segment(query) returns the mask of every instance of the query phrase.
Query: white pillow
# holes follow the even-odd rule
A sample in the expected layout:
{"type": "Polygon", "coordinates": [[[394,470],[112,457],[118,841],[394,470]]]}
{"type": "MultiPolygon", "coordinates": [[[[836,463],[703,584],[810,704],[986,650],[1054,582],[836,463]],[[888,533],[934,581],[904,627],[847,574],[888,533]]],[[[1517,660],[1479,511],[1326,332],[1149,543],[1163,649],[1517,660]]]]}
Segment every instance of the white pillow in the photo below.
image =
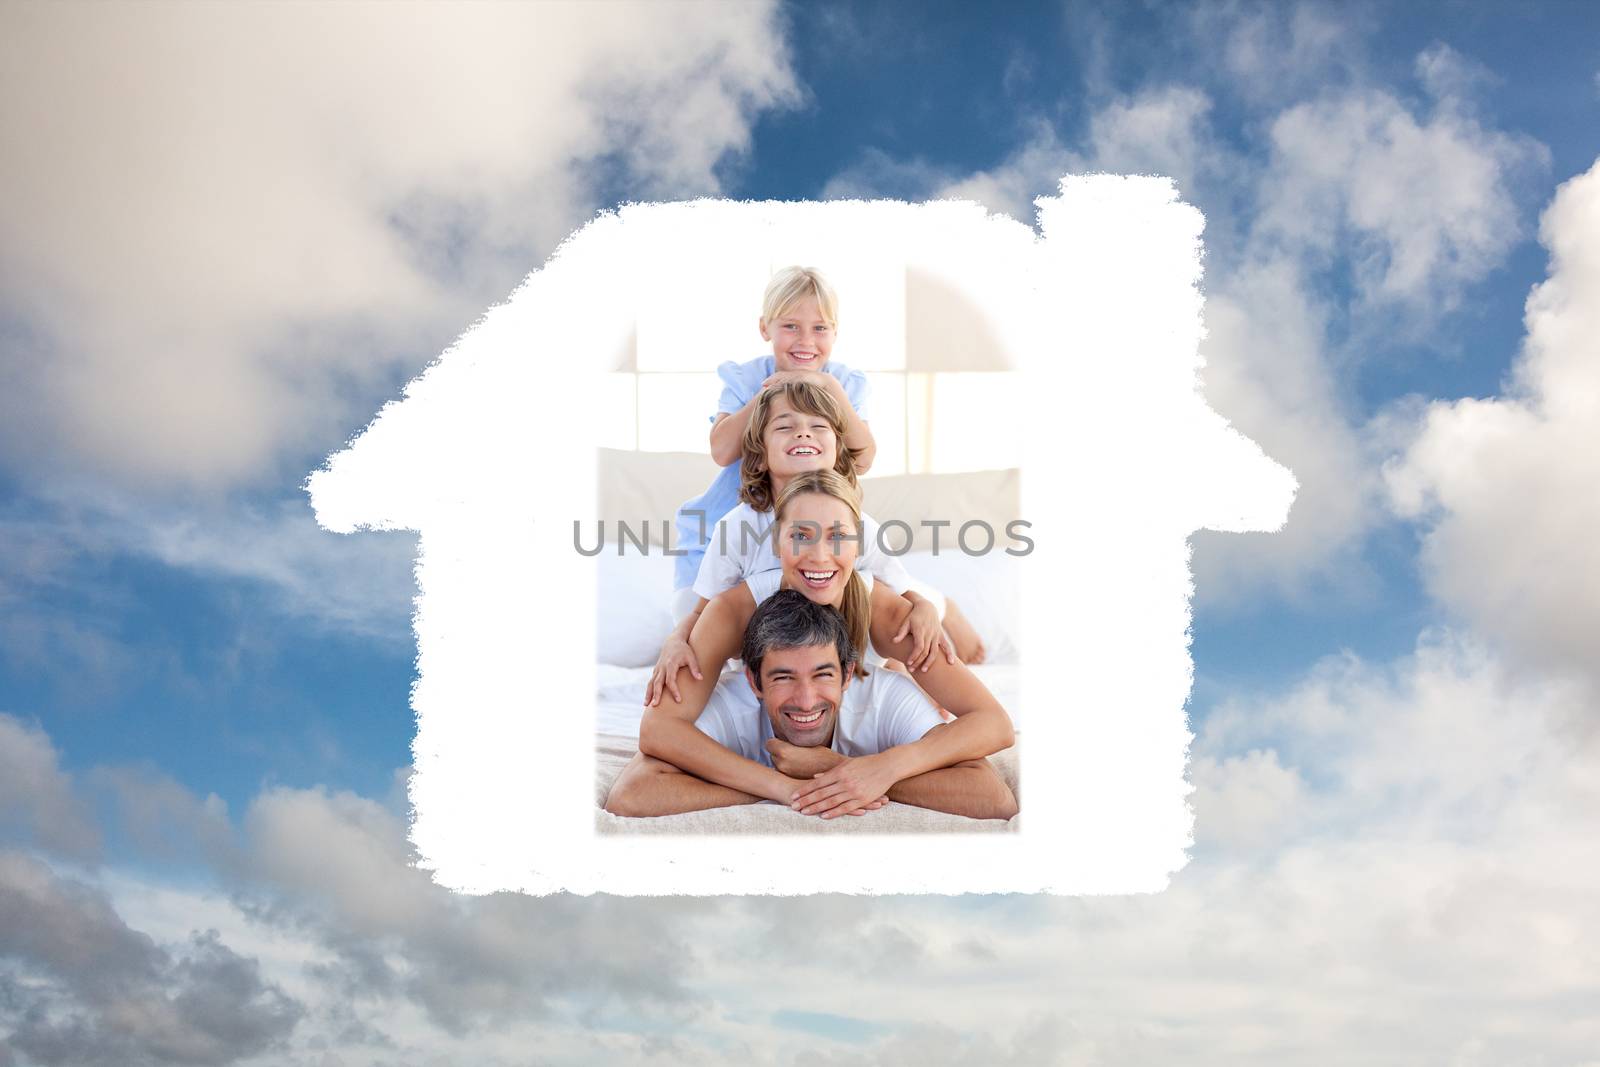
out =
{"type": "Polygon", "coordinates": [[[999,548],[982,556],[969,556],[957,547],[946,548],[942,544],[938,555],[925,551],[908,552],[898,558],[912,577],[925,582],[956,603],[984,641],[988,662],[1015,663],[1019,661],[1018,618],[1018,561],[999,548]]]}
{"type": "Polygon", "coordinates": [[[641,554],[631,545],[625,546],[625,555],[617,556],[615,545],[607,544],[596,558],[597,583],[597,650],[599,663],[625,667],[654,666],[662,646],[673,625],[669,607],[672,592],[675,558],[667,556],[654,546],[648,555],[641,554]]]}

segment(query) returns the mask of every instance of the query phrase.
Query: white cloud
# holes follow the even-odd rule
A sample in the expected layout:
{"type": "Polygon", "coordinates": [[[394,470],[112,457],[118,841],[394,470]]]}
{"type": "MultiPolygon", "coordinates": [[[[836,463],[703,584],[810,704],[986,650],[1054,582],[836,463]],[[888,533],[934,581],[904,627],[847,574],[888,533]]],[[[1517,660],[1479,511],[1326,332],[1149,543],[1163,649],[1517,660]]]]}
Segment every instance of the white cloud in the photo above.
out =
{"type": "Polygon", "coordinates": [[[584,5],[410,5],[401,12],[351,6],[156,4],[86,12],[57,5],[7,5],[0,41],[0,150],[11,162],[0,181],[0,260],[17,359],[0,413],[4,439],[19,465],[85,466],[128,478],[210,484],[270,476],[275,459],[301,464],[373,401],[497,299],[597,205],[601,181],[647,196],[715,192],[717,164],[747,146],[753,114],[795,99],[796,89],[772,10],[764,5],[613,5],[600,17],[584,5]]]}
{"type": "MultiPolygon", "coordinates": [[[[1350,362],[1333,338],[1395,332],[1421,334],[1501,261],[1520,236],[1515,179],[1545,158],[1542,147],[1481,125],[1463,94],[1476,82],[1475,67],[1450,50],[1435,46],[1417,59],[1432,97],[1427,110],[1411,106],[1393,92],[1358,85],[1297,101],[1294,81],[1263,65],[1254,73],[1288,95],[1255,98],[1265,139],[1256,152],[1225,147],[1211,128],[1212,99],[1197,89],[1174,84],[1113,98],[1091,114],[1080,145],[1069,147],[1047,123],[1001,164],[962,178],[922,174],[938,195],[967,197],[1028,219],[1032,201],[1068,170],[1158,171],[1177,176],[1184,195],[1208,212],[1204,389],[1211,404],[1274,458],[1294,471],[1301,487],[1286,529],[1267,537],[1209,537],[1199,540],[1195,561],[1198,595],[1213,603],[1250,598],[1266,585],[1299,597],[1364,598],[1372,581],[1357,558],[1365,536],[1384,516],[1379,471],[1387,423],[1363,419],[1335,378],[1336,367],[1350,362]],[[1329,276],[1342,263],[1354,278],[1354,295],[1342,294],[1329,276]]],[[[1260,65],[1271,49],[1322,51],[1353,76],[1358,72],[1342,34],[1303,7],[1291,16],[1233,11],[1197,20],[1197,27],[1228,41],[1230,62],[1260,65]]],[[[884,156],[850,173],[857,192],[877,175],[905,176],[884,156]]]]}
{"type": "Polygon", "coordinates": [[[225,863],[231,858],[232,833],[225,802],[213,792],[198,798],[176,780],[148,766],[135,767],[95,767],[86,775],[88,788],[109,798],[117,822],[144,855],[183,862],[225,863]]]}
{"type": "MultiPolygon", "coordinates": [[[[947,170],[922,159],[899,159],[874,146],[863,151],[857,161],[831,177],[821,190],[820,199],[871,199],[892,198],[912,200],[923,199],[951,177],[947,170]]],[[[999,211],[998,205],[990,205],[999,211]]]]}
{"type": "Polygon", "coordinates": [[[1195,189],[1204,170],[1224,159],[1224,152],[1215,145],[1208,123],[1212,102],[1206,94],[1192,87],[1171,86],[1142,92],[1132,97],[1112,100],[1090,117],[1086,151],[1074,169],[1164,175],[1178,180],[1180,192],[1195,189]]]}
{"type": "Polygon", "coordinates": [[[214,931],[192,936],[185,945],[169,950],[124,923],[105,894],[80,881],[58,875],[43,863],[16,852],[0,852],[0,957],[10,961],[0,976],[0,1057],[40,1065],[152,1065],[174,1063],[229,1063],[277,1048],[302,1015],[302,1006],[260,975],[258,964],[229,950],[214,931]]]}
{"type": "Polygon", "coordinates": [[[1321,86],[1344,84],[1362,73],[1364,39],[1372,30],[1370,14],[1358,8],[1330,9],[1321,5],[1223,2],[1195,5],[1189,12],[1193,30],[1202,47],[1210,46],[1226,76],[1229,89],[1258,104],[1300,96],[1321,86]]]}
{"type": "Polygon", "coordinates": [[[1363,466],[1362,447],[1338,398],[1324,354],[1328,310],[1311,293],[1300,261],[1294,253],[1266,249],[1229,209],[1254,188],[1249,163],[1217,144],[1210,123],[1211,98],[1194,88],[1171,86],[1113,99],[1091,115],[1081,147],[1068,147],[1048,124],[1038,123],[1031,138],[999,165],[959,179],[923,172],[877,154],[864,160],[844,178],[852,192],[865,195],[877,178],[902,179],[909,173],[927,184],[926,195],[962,197],[1031,221],[1033,197],[1052,192],[1061,174],[1083,171],[1162,172],[1177,176],[1184,196],[1205,208],[1212,198],[1223,206],[1208,217],[1206,242],[1214,250],[1208,261],[1204,382],[1209,402],[1275,459],[1294,469],[1301,486],[1287,529],[1239,547],[1234,536],[1206,542],[1196,558],[1199,596],[1215,599],[1247,595],[1264,581],[1302,585],[1306,571],[1324,565],[1366,527],[1376,479],[1363,466]]]}
{"type": "Polygon", "coordinates": [[[1561,187],[1542,219],[1541,239],[1551,252],[1550,276],[1531,293],[1526,306],[1526,339],[1503,397],[1433,402],[1424,413],[1414,439],[1385,472],[1397,512],[1424,523],[1422,562],[1431,594],[1529,664],[1570,667],[1600,679],[1600,559],[1593,550],[1600,515],[1600,307],[1593,298],[1600,281],[1600,163],[1561,187]]]}
{"type": "Polygon", "coordinates": [[[1266,537],[1201,537],[1194,562],[1198,597],[1215,605],[1255,598],[1267,587],[1294,597],[1360,602],[1376,581],[1359,559],[1366,537],[1386,518],[1380,469],[1391,421],[1361,413],[1335,372],[1360,363],[1365,349],[1401,336],[1425,344],[1430,330],[1500,263],[1523,235],[1518,183],[1545,163],[1543,146],[1495,128],[1476,114],[1475,96],[1491,77],[1482,67],[1444,45],[1431,45],[1414,60],[1420,97],[1380,83],[1364,57],[1371,20],[1357,11],[1334,18],[1318,7],[1224,3],[1199,6],[1181,20],[1189,38],[1180,60],[1137,89],[1098,100],[1075,141],[1044,121],[1001,163],[964,176],[871,152],[838,179],[856,196],[879,191],[972,198],[1020,218],[1032,219],[1031,203],[1068,171],[1162,172],[1177,177],[1183,195],[1207,212],[1205,388],[1209,402],[1269,455],[1294,471],[1301,487],[1286,529],[1266,537]],[[1221,137],[1213,115],[1219,104],[1242,107],[1241,144],[1221,137]]]}
{"type": "Polygon", "coordinates": [[[275,789],[263,793],[252,805],[244,820],[252,868],[293,895],[303,895],[332,910],[355,936],[369,936],[423,926],[432,897],[428,875],[409,867],[410,850],[405,840],[404,820],[373,802],[348,793],[275,789]]]}
{"type": "MultiPolygon", "coordinates": [[[[893,1034],[855,1053],[862,1060],[928,1033],[954,1032],[1000,1046],[1045,1022],[1072,1052],[1044,1062],[1282,1063],[1287,1062],[1584,1062],[1593,1046],[1593,1022],[1572,1007],[1600,995],[1600,971],[1579,947],[1600,938],[1600,852],[1590,825],[1600,796],[1600,737],[1571,729],[1593,698],[1583,687],[1518,679],[1471,642],[1438,633],[1421,642],[1415,654],[1384,666],[1338,656],[1281,693],[1239,700],[1197,728],[1196,857],[1164,894],[1139,898],[751,902],[733,910],[728,945],[770,945],[777,959],[807,935],[823,962],[777,973],[767,991],[779,1001],[809,989],[808,1010],[872,1020],[893,1034]],[[886,926],[918,949],[891,965],[896,976],[914,974],[919,995],[880,1000],[857,956],[886,926]],[[842,990],[819,980],[825,968],[841,965],[857,978],[842,990]],[[771,942],[768,927],[794,931],[786,941],[771,942]],[[983,955],[961,950],[970,940],[982,943],[983,955]]],[[[918,1059],[931,1064],[959,1061],[964,1046],[951,1040],[918,1059]]]]}
{"type": "Polygon", "coordinates": [[[274,606],[286,616],[304,618],[345,632],[410,642],[410,603],[416,591],[412,573],[416,552],[415,538],[401,533],[356,538],[331,536],[317,526],[302,496],[295,494],[292,498],[251,506],[236,502],[228,507],[194,507],[180,514],[122,497],[103,497],[101,510],[83,511],[74,528],[88,551],[132,551],[171,566],[211,577],[259,582],[272,593],[274,606]]]}
{"type": "Polygon", "coordinates": [[[1222,757],[1196,756],[1190,767],[1190,780],[1196,784],[1201,806],[1208,814],[1207,841],[1225,847],[1259,847],[1267,843],[1282,843],[1300,831],[1306,785],[1294,769],[1282,766],[1275,751],[1253,748],[1243,754],[1222,757]]]}
{"type": "Polygon", "coordinates": [[[1337,573],[1336,599],[1361,595],[1351,557],[1375,516],[1379,486],[1368,449],[1335,381],[1327,350],[1330,309],[1313,294],[1301,262],[1290,254],[1244,261],[1208,280],[1205,313],[1208,335],[1201,348],[1207,362],[1201,376],[1208,401],[1273,458],[1292,469],[1301,487],[1285,528],[1271,535],[1203,536],[1197,539],[1194,566],[1197,594],[1212,604],[1248,599],[1270,584],[1298,596],[1337,573]]]}
{"type": "Polygon", "coordinates": [[[1057,193],[1057,181],[1067,173],[1103,172],[1157,174],[1177,178],[1181,192],[1191,192],[1198,172],[1219,157],[1216,151],[1204,147],[1210,99],[1192,88],[1172,87],[1115,98],[1092,115],[1082,151],[1064,145],[1051,123],[1035,118],[1019,146],[994,167],[963,175],[920,159],[898,159],[876,148],[867,148],[857,161],[833,176],[822,189],[822,199],[892,197],[908,199],[954,198],[972,200],[1031,225],[1035,222],[1034,198],[1057,193]]]}
{"type": "Polygon", "coordinates": [[[692,997],[684,984],[691,971],[691,954],[669,925],[673,916],[692,916],[708,908],[702,901],[653,902],[564,896],[543,899],[504,894],[461,899],[434,885],[426,873],[412,867],[404,820],[372,801],[349,793],[271,788],[256,799],[244,819],[246,894],[263,901],[261,914],[298,930],[314,932],[325,958],[318,971],[326,986],[348,995],[393,998],[422,1010],[429,1025],[460,1032],[497,1019],[550,1019],[556,1026],[575,1001],[601,1005],[617,997],[657,1011],[680,1012],[692,997]]]}
{"type": "Polygon", "coordinates": [[[55,748],[42,730],[0,710],[0,829],[43,847],[78,858],[93,858],[98,852],[101,839],[86,807],[75,793],[70,776],[61,770],[55,748]]]}
{"type": "MultiPolygon", "coordinates": [[[[237,985],[247,1020],[283,1028],[273,1004],[303,1007],[285,1055],[335,1054],[349,1064],[427,1059],[516,1064],[534,1047],[548,1063],[645,1060],[791,1065],[807,1062],[1119,1062],[1278,1063],[1312,1059],[1371,1062],[1584,1062],[1596,1033],[1577,1006],[1600,997],[1600,974],[1580,948],[1600,938],[1600,852],[1590,824],[1600,802],[1600,739],[1586,722],[1594,695],[1583,685],[1522,677],[1469,640],[1438,632],[1390,665],[1336,656],[1284,691],[1238,698],[1196,726],[1197,856],[1165,894],[1125,898],[941,897],[686,900],[449,895],[408,865],[403,818],[369,798],[323,790],[266,789],[249,807],[233,857],[212,868],[227,893],[116,875],[100,890],[27,859],[7,859],[0,875],[45,936],[16,943],[33,974],[68,975],[78,1004],[91,1004],[93,960],[121,975],[153,974],[139,989],[184,989],[178,961],[226,943],[226,973],[255,978],[237,985]],[[220,937],[191,939],[195,926],[218,928],[220,937]]],[[[38,1001],[30,985],[12,1003],[38,1001]]]]}
{"type": "MultiPolygon", "coordinates": [[[[1227,789],[1252,788],[1263,776],[1259,761],[1266,757],[1296,778],[1296,786],[1278,785],[1280,793],[1299,798],[1293,817],[1302,839],[1339,840],[1377,824],[1387,836],[1442,843],[1511,845],[1531,828],[1531,812],[1551,812],[1550,833],[1559,837],[1597,791],[1578,777],[1600,758],[1600,747],[1572,732],[1591,694],[1583,685],[1519,676],[1472,640],[1440,630],[1423,635],[1414,655],[1388,668],[1376,668],[1348,654],[1325,660],[1302,682],[1273,701],[1234,701],[1213,712],[1201,729],[1195,751],[1202,760],[1226,761],[1229,767],[1214,768],[1197,796],[1197,838],[1205,843],[1213,826],[1223,840],[1251,828],[1258,815],[1228,803],[1227,789]],[[1243,760],[1226,755],[1245,751],[1243,760]]],[[[1236,847],[1225,851],[1246,856],[1252,849],[1236,847]]]]}
{"type": "MultiPolygon", "coordinates": [[[[1208,279],[1205,387],[1212,404],[1298,476],[1302,488],[1286,528],[1270,538],[1207,538],[1195,566],[1200,595],[1224,600],[1253,594],[1266,582],[1297,594],[1360,600],[1370,582],[1356,556],[1367,533],[1383,519],[1380,467],[1388,424],[1359,416],[1334,378],[1335,368],[1356,362],[1340,353],[1331,338],[1343,329],[1360,338],[1389,332],[1420,335],[1501,261],[1519,237],[1518,210],[1511,188],[1517,174],[1544,155],[1530,142],[1481,127],[1450,99],[1439,100],[1432,115],[1415,113],[1388,91],[1359,89],[1289,106],[1271,121],[1269,156],[1262,170],[1246,179],[1255,185],[1256,215],[1208,279]],[[1342,262],[1353,272],[1354,294],[1344,298],[1325,276],[1342,262]]],[[[1438,53],[1423,54],[1436,68],[1448,64],[1438,53]]]]}
{"type": "MultiPolygon", "coordinates": [[[[1033,201],[1038,196],[1055,194],[1057,181],[1065,174],[1096,172],[1155,174],[1176,178],[1180,192],[1192,201],[1198,174],[1219,158],[1220,153],[1206,146],[1206,121],[1211,104],[1208,96],[1192,88],[1170,87],[1113,99],[1091,115],[1081,151],[1061,142],[1052,124],[1036,121],[1028,138],[997,166],[965,176],[928,173],[929,187],[921,192],[928,197],[970,199],[1030,224],[1035,220],[1033,201]]],[[[855,173],[859,183],[885,173],[895,174],[895,162],[877,153],[877,168],[855,173]]]]}
{"type": "Polygon", "coordinates": [[[274,617],[378,640],[391,646],[409,646],[415,539],[405,534],[337,538],[318,528],[300,493],[283,500],[214,502],[195,500],[185,512],[162,502],[68,486],[60,499],[36,500],[30,517],[0,517],[0,538],[15,549],[0,555],[0,661],[17,671],[48,678],[53,694],[70,704],[92,708],[153,677],[186,678],[190,669],[177,648],[151,632],[118,630],[113,621],[136,609],[126,585],[105,580],[104,568],[113,561],[132,555],[228,585],[250,584],[268,612],[242,617],[227,655],[237,655],[268,632],[274,617]]]}
{"type": "Polygon", "coordinates": [[[292,1039],[296,1052],[319,1055],[332,1046],[364,1063],[402,1049],[455,1059],[459,1039],[470,1036],[484,1063],[525,1063],[528,1048],[550,1043],[553,1062],[608,1062],[658,1046],[651,1028],[667,1034],[706,1007],[687,984],[696,971],[695,951],[677,928],[712,909],[705,901],[631,901],[602,898],[455,897],[411,866],[404,819],[382,804],[347,793],[269,788],[256,797],[236,831],[216,797],[198,798],[165,776],[134,767],[96,767],[86,776],[88,788],[113,802],[96,808],[125,825],[142,860],[134,871],[72,872],[85,838],[99,839],[82,789],[60,771],[58,753],[43,732],[0,715],[0,887],[0,1062],[107,1063],[229,1062],[292,1039]],[[151,879],[148,862],[177,858],[184,873],[164,884],[151,879]],[[35,854],[4,850],[13,840],[33,845],[35,854]]]}
{"type": "Polygon", "coordinates": [[[1429,95],[1439,101],[1447,108],[1458,109],[1471,103],[1486,87],[1500,81],[1488,68],[1443,43],[1435,43],[1417,55],[1414,65],[1417,77],[1429,95]]]}
{"type": "MultiPolygon", "coordinates": [[[[1446,310],[1458,300],[1464,287],[1483,278],[1522,235],[1511,184],[1521,171],[1546,159],[1542,148],[1530,140],[1483,128],[1446,97],[1437,101],[1431,114],[1417,114],[1388,91],[1359,90],[1293,105],[1275,117],[1270,126],[1271,158],[1263,180],[1259,227],[1264,236],[1318,258],[1349,257],[1359,297],[1374,304],[1404,303],[1418,309],[1446,310]]],[[[1426,67],[1437,75],[1438,60],[1426,67]]],[[[1429,87],[1440,90],[1437,76],[1429,87]]]]}

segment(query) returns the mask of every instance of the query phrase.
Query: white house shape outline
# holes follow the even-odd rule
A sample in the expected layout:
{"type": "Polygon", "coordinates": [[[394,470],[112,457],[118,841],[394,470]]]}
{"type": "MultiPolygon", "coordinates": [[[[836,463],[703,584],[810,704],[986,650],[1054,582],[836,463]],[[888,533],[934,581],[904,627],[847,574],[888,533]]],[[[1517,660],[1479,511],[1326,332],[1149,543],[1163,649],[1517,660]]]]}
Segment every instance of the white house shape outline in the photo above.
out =
{"type": "Polygon", "coordinates": [[[1282,527],[1295,491],[1294,478],[1207,406],[1199,391],[1201,218],[1167,179],[1100,175],[1064,178],[1058,196],[1038,200],[1040,232],[965,202],[635,204],[590,222],[466,333],[307,483],[318,521],[332,532],[405,529],[419,531],[412,843],[439,883],[463,891],[663,893],[994,892],[1104,893],[1158,891],[1185,861],[1192,823],[1183,771],[1190,737],[1183,709],[1190,688],[1188,535],[1195,530],[1268,531],[1282,527]],[[593,832],[594,565],[572,549],[572,520],[596,515],[592,408],[658,272],[755,240],[785,250],[784,261],[808,261],[807,250],[849,248],[907,263],[972,256],[1015,279],[1004,320],[1025,342],[1010,349],[1027,382],[1016,411],[1026,442],[1022,509],[1037,542],[1023,584],[1024,809],[1018,834],[905,836],[619,837],[593,832]]]}

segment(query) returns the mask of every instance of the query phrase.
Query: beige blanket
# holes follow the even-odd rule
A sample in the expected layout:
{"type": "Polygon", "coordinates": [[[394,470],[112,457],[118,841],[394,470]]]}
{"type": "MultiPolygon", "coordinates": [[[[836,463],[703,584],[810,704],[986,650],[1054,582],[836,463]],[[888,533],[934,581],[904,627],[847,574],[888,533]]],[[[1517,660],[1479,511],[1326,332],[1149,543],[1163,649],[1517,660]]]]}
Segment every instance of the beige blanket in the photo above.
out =
{"type": "MultiPolygon", "coordinates": [[[[892,802],[885,807],[862,816],[828,820],[798,814],[780,804],[765,802],[655,818],[625,818],[605,812],[602,807],[613,782],[637,750],[636,738],[599,733],[597,737],[596,788],[596,828],[599,833],[650,834],[935,833],[1010,832],[1019,828],[1020,814],[1010,820],[976,820],[892,802]]],[[[990,762],[1022,803],[1018,777],[1017,747],[1013,747],[990,757],[990,762]]]]}

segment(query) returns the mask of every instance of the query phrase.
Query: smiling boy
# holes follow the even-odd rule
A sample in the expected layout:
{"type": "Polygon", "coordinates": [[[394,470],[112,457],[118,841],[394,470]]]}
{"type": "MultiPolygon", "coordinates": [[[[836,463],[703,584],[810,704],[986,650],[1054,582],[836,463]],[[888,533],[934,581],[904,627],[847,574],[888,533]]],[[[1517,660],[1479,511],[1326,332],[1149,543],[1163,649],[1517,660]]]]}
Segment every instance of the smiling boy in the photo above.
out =
{"type": "Polygon", "coordinates": [[[846,431],[840,446],[858,450],[855,461],[858,474],[867,472],[877,448],[864,414],[869,389],[866,374],[830,360],[837,329],[837,297],[828,282],[813,268],[793,266],[777,271],[766,289],[759,326],[761,337],[772,345],[772,353],[744,362],[725,361],[717,370],[724,384],[716,413],[711,416],[710,446],[712,459],[722,468],[706,492],[681,506],[676,519],[676,546],[685,553],[676,559],[674,618],[682,618],[696,601],[688,591],[698,573],[711,525],[739,503],[741,442],[756,399],[766,386],[787,378],[807,379],[828,392],[846,416],[846,431]]]}

